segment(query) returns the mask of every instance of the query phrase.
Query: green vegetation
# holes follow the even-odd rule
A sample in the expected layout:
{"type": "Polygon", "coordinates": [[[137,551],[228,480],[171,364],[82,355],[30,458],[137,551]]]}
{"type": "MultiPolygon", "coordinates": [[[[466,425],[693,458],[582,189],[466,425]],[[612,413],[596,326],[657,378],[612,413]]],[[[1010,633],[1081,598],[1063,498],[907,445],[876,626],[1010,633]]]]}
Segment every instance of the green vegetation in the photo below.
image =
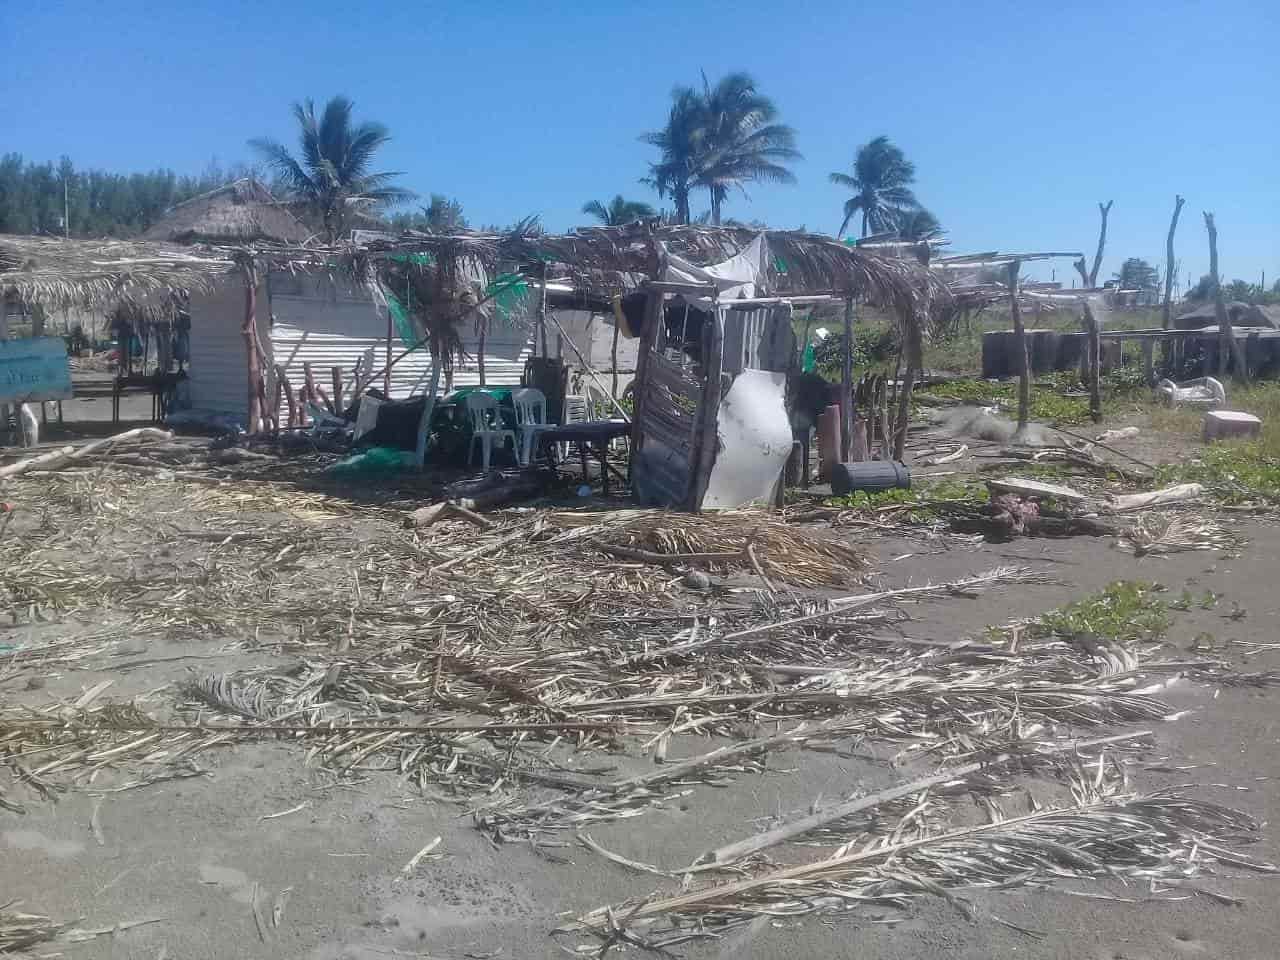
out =
{"type": "Polygon", "coordinates": [[[1124,643],[1145,640],[1157,640],[1163,637],[1171,625],[1167,604],[1156,595],[1165,588],[1153,583],[1121,580],[1111,583],[1101,591],[1045,614],[1033,624],[1032,633],[1039,636],[1085,634],[1101,639],[1124,643]]]}
{"type": "Polygon", "coordinates": [[[987,500],[987,491],[984,482],[976,478],[957,480],[950,478],[932,482],[925,476],[920,484],[909,490],[895,489],[876,492],[857,491],[841,497],[831,497],[824,502],[828,505],[871,513],[883,511],[887,508],[902,507],[901,511],[895,511],[895,520],[920,523],[930,522],[939,518],[947,507],[962,504],[979,505],[987,500]]]}
{"type": "MultiPolygon", "coordinates": [[[[1252,385],[1228,385],[1231,409],[1252,413],[1263,421],[1260,438],[1247,440],[1229,440],[1203,446],[1194,457],[1160,467],[1157,478],[1161,483],[1194,482],[1203,484],[1216,499],[1229,505],[1261,501],[1280,504],[1280,382],[1270,381],[1252,385]]],[[[1152,412],[1152,427],[1189,438],[1199,438],[1203,427],[1204,415],[1202,410],[1191,408],[1172,409],[1157,407],[1152,412]]]]}
{"type": "Polygon", "coordinates": [[[180,177],[171,170],[159,169],[148,173],[120,174],[97,170],[77,170],[70,157],[63,156],[58,164],[27,162],[18,152],[0,156],[0,233],[61,235],[65,233],[73,237],[129,237],[147,230],[169,207],[212,190],[252,172],[246,168],[223,169],[214,163],[201,175],[180,177]],[[64,226],[64,203],[68,223],[64,226]]]}
{"type": "Polygon", "coordinates": [[[604,204],[597,200],[590,201],[581,208],[582,213],[590,215],[605,226],[617,226],[656,216],[656,212],[649,204],[637,201],[626,200],[621,194],[616,194],[608,204],[604,204]]]}

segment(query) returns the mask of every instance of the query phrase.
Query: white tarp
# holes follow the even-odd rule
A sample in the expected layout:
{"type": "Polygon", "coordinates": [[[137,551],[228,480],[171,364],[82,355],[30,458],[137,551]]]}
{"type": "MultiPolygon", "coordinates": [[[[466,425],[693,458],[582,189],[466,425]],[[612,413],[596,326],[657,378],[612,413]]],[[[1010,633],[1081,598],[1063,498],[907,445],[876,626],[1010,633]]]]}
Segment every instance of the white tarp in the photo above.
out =
{"type": "Polygon", "coordinates": [[[792,449],[792,430],[785,406],[786,374],[759,370],[744,370],[734,380],[722,400],[717,417],[718,450],[701,505],[703,509],[729,509],[770,498],[792,449]]]}
{"type": "MultiPolygon", "coordinates": [[[[768,247],[765,234],[761,233],[745,248],[736,255],[724,261],[707,266],[699,266],[674,254],[668,254],[667,267],[662,279],[671,282],[698,283],[715,283],[721,300],[728,300],[755,297],[760,289],[766,270],[768,247]]],[[[690,300],[694,305],[705,309],[711,305],[711,297],[690,300]]]]}

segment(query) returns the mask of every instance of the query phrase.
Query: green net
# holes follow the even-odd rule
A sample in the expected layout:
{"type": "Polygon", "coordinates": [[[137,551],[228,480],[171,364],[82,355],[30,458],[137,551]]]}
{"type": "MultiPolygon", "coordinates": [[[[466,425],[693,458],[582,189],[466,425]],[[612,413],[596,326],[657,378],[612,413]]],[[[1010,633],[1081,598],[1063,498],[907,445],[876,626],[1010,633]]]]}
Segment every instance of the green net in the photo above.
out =
{"type": "Polygon", "coordinates": [[[405,307],[391,291],[383,287],[383,293],[386,298],[398,335],[406,347],[411,347],[418,343],[421,338],[417,332],[415,324],[405,307]]]}
{"type": "Polygon", "coordinates": [[[495,278],[486,289],[486,297],[492,299],[497,313],[505,321],[509,319],[513,310],[520,306],[529,291],[528,285],[523,275],[504,273],[495,278]]]}

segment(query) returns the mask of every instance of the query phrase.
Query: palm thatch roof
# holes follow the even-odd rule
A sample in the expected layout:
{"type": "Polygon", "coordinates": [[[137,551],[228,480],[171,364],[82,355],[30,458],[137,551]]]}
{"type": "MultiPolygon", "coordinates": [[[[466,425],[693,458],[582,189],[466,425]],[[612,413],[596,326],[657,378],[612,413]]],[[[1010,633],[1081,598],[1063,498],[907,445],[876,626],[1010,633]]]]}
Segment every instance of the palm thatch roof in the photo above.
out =
{"type": "Polygon", "coordinates": [[[54,309],[82,308],[108,310],[125,301],[140,305],[168,303],[172,294],[212,289],[227,276],[235,264],[231,252],[177,247],[165,244],[108,240],[92,241],[42,237],[0,235],[0,293],[11,293],[26,302],[54,309]]]}
{"type": "Polygon", "coordinates": [[[261,242],[304,245],[316,235],[290,209],[289,205],[276,200],[263,184],[252,178],[243,178],[176,205],[168,210],[140,239],[178,243],[249,244],[261,242]]]}

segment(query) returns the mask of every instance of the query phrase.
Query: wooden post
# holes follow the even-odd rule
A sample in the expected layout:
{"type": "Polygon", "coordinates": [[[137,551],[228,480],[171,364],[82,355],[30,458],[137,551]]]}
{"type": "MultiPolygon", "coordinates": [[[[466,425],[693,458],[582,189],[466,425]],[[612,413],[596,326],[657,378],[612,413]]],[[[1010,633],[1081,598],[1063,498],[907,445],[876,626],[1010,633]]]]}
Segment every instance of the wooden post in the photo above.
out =
{"type": "Polygon", "coordinates": [[[256,295],[257,277],[256,266],[251,257],[246,257],[242,262],[242,271],[245,283],[245,313],[242,330],[247,356],[247,379],[248,417],[247,432],[251,434],[257,433],[261,429],[262,409],[259,390],[261,378],[261,367],[257,343],[256,316],[256,295]]]}
{"type": "Polygon", "coordinates": [[[1102,420],[1100,389],[1101,360],[1100,327],[1087,299],[1082,301],[1085,326],[1088,338],[1087,347],[1088,383],[1090,395],[1090,413],[1092,421],[1098,424],[1102,420]]]}
{"type": "Polygon", "coordinates": [[[487,318],[482,314],[477,318],[478,336],[477,363],[479,384],[482,388],[486,386],[485,354],[487,335],[487,318]]]}
{"type": "Polygon", "coordinates": [[[1016,439],[1025,431],[1029,422],[1030,410],[1030,365],[1027,336],[1018,301],[1018,290],[1020,261],[1014,260],[1008,265],[1007,274],[1010,310],[1015,333],[1019,375],[1018,396],[1018,417],[1016,439]]]}
{"type": "Polygon", "coordinates": [[[845,298],[844,325],[844,343],[842,359],[842,376],[839,403],[841,414],[841,433],[840,454],[841,462],[847,461],[849,449],[848,445],[852,432],[852,366],[854,306],[852,295],[845,298]]]}
{"type": "Polygon", "coordinates": [[[699,511],[709,482],[709,476],[715,462],[718,443],[718,413],[722,392],[724,340],[724,315],[717,296],[712,303],[710,331],[705,331],[704,341],[706,352],[704,359],[705,381],[699,406],[699,431],[695,448],[695,469],[692,473],[687,505],[688,509],[695,512],[699,511]]]}
{"type": "Polygon", "coordinates": [[[543,358],[549,358],[546,322],[548,266],[545,260],[541,266],[541,289],[538,319],[541,343],[541,350],[543,358]]]}
{"type": "Polygon", "coordinates": [[[1215,308],[1215,316],[1218,328],[1218,372],[1220,376],[1226,375],[1228,352],[1232,360],[1236,377],[1248,381],[1248,370],[1241,346],[1235,337],[1232,323],[1225,306],[1220,281],[1218,265],[1217,231],[1213,213],[1204,211],[1203,215],[1208,234],[1210,250],[1210,273],[1213,289],[1215,308]]]}
{"type": "Polygon", "coordinates": [[[618,395],[618,349],[620,333],[620,322],[615,314],[611,351],[611,367],[612,371],[611,394],[616,398],[618,395]]]}
{"type": "Polygon", "coordinates": [[[305,401],[313,403],[318,402],[319,397],[310,362],[304,361],[303,366],[305,390],[305,401]]]}
{"type": "Polygon", "coordinates": [[[341,366],[331,366],[331,379],[333,390],[333,401],[336,411],[340,416],[343,409],[343,372],[341,366]]]}
{"type": "MultiPolygon", "coordinates": [[[[385,352],[384,389],[384,393],[389,400],[391,393],[391,371],[394,331],[394,319],[389,304],[386,309],[387,313],[387,322],[385,352]]],[[[335,393],[333,401],[336,413],[341,413],[337,409],[340,399],[335,393]]]]}
{"type": "Polygon", "coordinates": [[[931,249],[927,242],[921,242],[917,249],[917,255],[924,272],[924,285],[921,302],[918,308],[913,307],[906,318],[904,350],[907,362],[904,380],[898,388],[898,407],[895,425],[896,430],[893,448],[893,459],[901,461],[904,457],[910,407],[910,401],[915,381],[923,369],[923,327],[931,312],[931,292],[929,269],[931,249]]]}
{"type": "Polygon", "coordinates": [[[277,384],[281,386],[288,411],[287,426],[292,427],[298,425],[297,409],[293,387],[287,377],[284,367],[277,364],[275,368],[277,384]]]}
{"type": "Polygon", "coordinates": [[[1150,338],[1146,338],[1141,341],[1141,346],[1144,368],[1144,374],[1146,381],[1149,386],[1155,386],[1157,379],[1155,375],[1154,358],[1154,340],[1150,338]]]}

